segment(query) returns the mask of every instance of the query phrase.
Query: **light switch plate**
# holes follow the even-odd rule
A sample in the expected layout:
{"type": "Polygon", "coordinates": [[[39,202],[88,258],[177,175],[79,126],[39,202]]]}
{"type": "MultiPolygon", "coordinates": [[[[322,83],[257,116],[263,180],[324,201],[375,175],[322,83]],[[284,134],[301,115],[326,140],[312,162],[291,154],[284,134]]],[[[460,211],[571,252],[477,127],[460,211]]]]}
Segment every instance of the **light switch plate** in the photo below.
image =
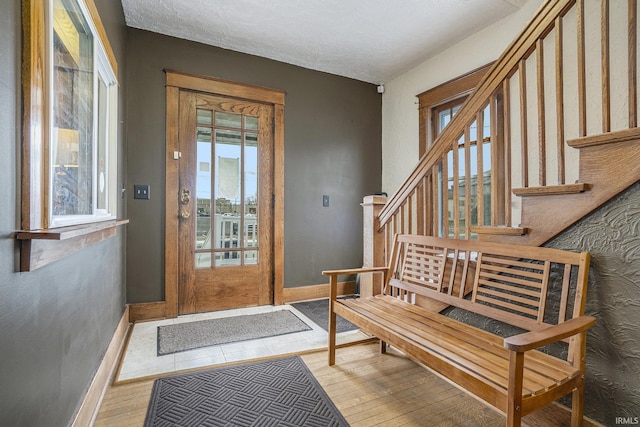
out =
{"type": "Polygon", "coordinates": [[[150,185],[134,185],[134,199],[150,199],[150,185]]]}
{"type": "Polygon", "coordinates": [[[323,195],[323,199],[322,204],[323,202],[323,207],[329,207],[330,203],[329,195],[323,195]]]}

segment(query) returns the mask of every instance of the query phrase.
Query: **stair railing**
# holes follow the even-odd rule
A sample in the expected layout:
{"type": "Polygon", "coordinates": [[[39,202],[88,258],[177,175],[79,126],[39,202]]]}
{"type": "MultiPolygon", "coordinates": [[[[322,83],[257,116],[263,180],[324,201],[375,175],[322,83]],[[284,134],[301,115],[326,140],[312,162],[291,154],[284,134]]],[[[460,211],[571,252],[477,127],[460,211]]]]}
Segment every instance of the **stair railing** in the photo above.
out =
{"type": "Polygon", "coordinates": [[[378,217],[378,232],[384,233],[387,248],[395,233],[426,234],[471,239],[483,233],[504,234],[525,234],[527,229],[520,226],[520,198],[529,194],[577,191],[585,191],[584,183],[571,184],[578,179],[578,152],[571,147],[589,143],[605,134],[621,138],[640,137],[637,126],[637,0],[620,1],[598,0],[549,0],[543,4],[527,26],[490,69],[450,122],[442,131],[407,179],[382,209],[378,217]]]}

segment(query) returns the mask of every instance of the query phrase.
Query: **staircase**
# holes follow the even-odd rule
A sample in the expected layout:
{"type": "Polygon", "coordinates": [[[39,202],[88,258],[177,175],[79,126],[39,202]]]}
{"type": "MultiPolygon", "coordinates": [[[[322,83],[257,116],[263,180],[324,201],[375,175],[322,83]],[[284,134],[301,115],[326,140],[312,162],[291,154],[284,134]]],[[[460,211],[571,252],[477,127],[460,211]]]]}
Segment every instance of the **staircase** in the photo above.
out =
{"type": "Polygon", "coordinates": [[[387,201],[374,223],[384,238],[384,252],[388,253],[394,233],[423,234],[466,239],[475,239],[540,246],[624,190],[640,180],[640,131],[638,127],[637,0],[549,0],[543,4],[524,30],[493,65],[457,113],[436,139],[398,191],[387,201]]]}

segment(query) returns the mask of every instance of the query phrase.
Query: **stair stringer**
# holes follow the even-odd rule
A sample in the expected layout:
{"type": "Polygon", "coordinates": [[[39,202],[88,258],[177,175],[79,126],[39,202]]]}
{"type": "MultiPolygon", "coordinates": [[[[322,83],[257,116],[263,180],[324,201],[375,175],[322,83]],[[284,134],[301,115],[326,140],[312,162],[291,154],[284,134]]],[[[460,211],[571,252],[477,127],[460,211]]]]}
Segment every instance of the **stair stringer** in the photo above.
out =
{"type": "Polygon", "coordinates": [[[524,197],[522,201],[522,226],[528,228],[528,233],[521,236],[497,235],[480,235],[480,240],[540,246],[565,230],[640,180],[640,139],[616,143],[584,147],[580,149],[579,168],[579,182],[589,184],[587,192],[559,196],[555,195],[530,197],[524,197]]]}

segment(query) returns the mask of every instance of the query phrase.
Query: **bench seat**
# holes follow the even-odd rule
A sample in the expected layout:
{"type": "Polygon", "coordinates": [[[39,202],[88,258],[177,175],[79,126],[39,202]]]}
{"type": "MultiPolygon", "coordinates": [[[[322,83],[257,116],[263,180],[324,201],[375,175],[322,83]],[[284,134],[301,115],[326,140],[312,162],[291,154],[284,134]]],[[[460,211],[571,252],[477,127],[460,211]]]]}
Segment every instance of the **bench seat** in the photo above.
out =
{"type": "MultiPolygon", "coordinates": [[[[366,298],[338,300],[334,310],[337,314],[356,324],[366,331],[430,366],[442,366],[436,371],[447,377],[458,375],[466,376],[465,384],[475,383],[476,395],[504,412],[508,390],[509,368],[509,351],[504,346],[504,340],[496,335],[386,295],[378,295],[366,298]]],[[[526,353],[524,362],[523,399],[536,395],[567,384],[578,376],[580,371],[564,361],[536,350],[526,353]]]]}

